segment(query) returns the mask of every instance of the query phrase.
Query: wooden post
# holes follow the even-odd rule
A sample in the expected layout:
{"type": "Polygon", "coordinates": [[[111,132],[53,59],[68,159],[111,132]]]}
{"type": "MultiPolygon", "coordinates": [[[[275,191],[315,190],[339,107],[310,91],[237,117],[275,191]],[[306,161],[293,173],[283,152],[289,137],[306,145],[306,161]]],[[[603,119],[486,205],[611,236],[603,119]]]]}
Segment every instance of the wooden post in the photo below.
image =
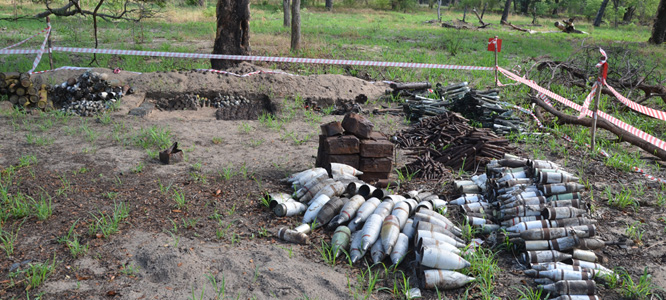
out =
{"type": "Polygon", "coordinates": [[[495,86],[498,86],[498,41],[497,43],[498,36],[495,36],[495,49],[494,53],[495,57],[495,86]]]}
{"type": "Polygon", "coordinates": [[[597,89],[596,93],[597,93],[594,104],[593,109],[593,116],[591,131],[591,144],[592,154],[595,155],[596,153],[595,149],[596,139],[596,132],[598,113],[597,113],[599,101],[601,96],[603,83],[601,82],[602,78],[603,69],[603,65],[600,69],[599,76],[599,80],[597,89]]]}
{"type": "MultiPolygon", "coordinates": [[[[51,36],[50,31],[46,34],[48,34],[47,38],[48,50],[49,61],[50,65],[50,69],[52,70],[54,69],[54,65],[52,55],[52,51],[51,36]]],[[[50,22],[50,19],[47,15],[46,20],[47,24],[51,23],[50,22]]]]}

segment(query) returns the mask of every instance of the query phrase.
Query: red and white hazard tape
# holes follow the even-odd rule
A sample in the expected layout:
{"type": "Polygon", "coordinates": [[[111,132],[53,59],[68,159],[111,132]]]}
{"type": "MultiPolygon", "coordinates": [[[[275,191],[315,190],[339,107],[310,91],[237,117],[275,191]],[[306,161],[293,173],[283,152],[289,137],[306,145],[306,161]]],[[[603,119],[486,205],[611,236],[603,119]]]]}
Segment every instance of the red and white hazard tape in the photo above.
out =
{"type": "MultiPolygon", "coordinates": [[[[554,93],[540,86],[533,81],[525,79],[498,66],[498,70],[503,74],[509,78],[522,83],[536,90],[542,94],[580,112],[584,111],[581,105],[577,104],[572,101],[554,93]]],[[[599,110],[598,116],[603,119],[635,135],[661,149],[666,151],[666,142],[663,141],[634,127],[619,120],[614,117],[599,110]]],[[[588,110],[585,115],[592,116],[592,113],[588,110]]]]}
{"type": "Polygon", "coordinates": [[[618,99],[621,102],[630,108],[641,113],[654,118],[661,120],[666,121],[666,112],[650,108],[639,104],[628,99],[622,95],[617,92],[614,88],[607,84],[605,81],[604,84],[618,99]]]}
{"type": "Polygon", "coordinates": [[[222,74],[239,77],[247,77],[252,75],[263,74],[276,74],[292,76],[301,76],[281,71],[277,71],[269,70],[267,71],[263,70],[259,70],[245,74],[238,74],[231,72],[221,70],[209,69],[197,69],[197,71],[208,72],[210,72],[222,74]]]}
{"type": "MultiPolygon", "coordinates": [[[[515,105],[504,102],[501,103],[508,107],[516,109],[524,113],[531,115],[534,119],[540,129],[546,128],[544,126],[532,111],[515,105]]],[[[659,182],[666,185],[666,180],[648,174],[643,170],[635,166],[630,168],[635,172],[640,173],[646,177],[646,179],[659,182]]],[[[536,96],[543,100],[549,105],[553,106],[547,98],[543,93],[539,92],[536,96]]],[[[609,158],[610,154],[606,151],[599,148],[598,150],[604,157],[609,158]]],[[[563,133],[562,138],[572,143],[575,143],[575,141],[567,135],[563,133]]],[[[591,149],[591,145],[587,143],[584,145],[589,149],[591,149]]]]}
{"type": "Polygon", "coordinates": [[[583,106],[578,118],[580,119],[585,117],[589,111],[589,109],[588,108],[591,102],[592,98],[596,95],[596,91],[598,87],[599,81],[595,81],[594,85],[592,86],[592,90],[585,99],[583,106]]]}
{"type": "Polygon", "coordinates": [[[24,40],[17,43],[1,49],[0,50],[7,50],[13,48],[22,44],[39,35],[40,35],[45,32],[50,30],[50,26],[47,27],[24,40]]]}
{"type": "MultiPolygon", "coordinates": [[[[496,69],[492,67],[468,66],[454,65],[417,63],[395,62],[367,61],[304,58],[288,57],[251,56],[212,54],[190,53],[158,52],[159,51],[145,51],[125,50],[63,47],[53,47],[51,51],[58,52],[81,53],[114,54],[119,55],[151,56],[160,57],[172,57],[202,59],[217,59],[228,60],[251,61],[280,62],[318,64],[341,65],[376,66],[385,67],[419,68],[442,69],[458,70],[491,71],[496,69]]],[[[0,50],[0,54],[22,54],[39,53],[39,50],[0,50]]]]}
{"type": "Polygon", "coordinates": [[[47,27],[46,35],[38,53],[33,63],[33,64],[32,68],[26,73],[32,73],[37,67],[40,61],[45,49],[45,47],[51,31],[51,27],[50,22],[47,27]]]}

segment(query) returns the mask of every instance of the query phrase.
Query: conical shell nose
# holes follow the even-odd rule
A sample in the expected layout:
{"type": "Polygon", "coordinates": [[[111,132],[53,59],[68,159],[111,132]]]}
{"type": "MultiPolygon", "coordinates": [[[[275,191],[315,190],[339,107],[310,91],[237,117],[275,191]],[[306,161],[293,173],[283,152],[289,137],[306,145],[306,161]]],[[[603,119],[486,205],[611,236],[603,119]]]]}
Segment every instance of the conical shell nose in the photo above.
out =
{"type": "Polygon", "coordinates": [[[525,275],[532,277],[537,277],[535,276],[539,273],[538,272],[537,270],[529,269],[524,271],[525,275]]]}

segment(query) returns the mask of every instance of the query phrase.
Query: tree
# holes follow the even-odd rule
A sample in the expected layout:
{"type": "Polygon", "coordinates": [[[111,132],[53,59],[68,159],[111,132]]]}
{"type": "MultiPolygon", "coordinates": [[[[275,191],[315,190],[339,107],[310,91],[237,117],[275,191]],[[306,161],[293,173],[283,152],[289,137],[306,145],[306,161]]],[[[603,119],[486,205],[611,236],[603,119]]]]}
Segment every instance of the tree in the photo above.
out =
{"type": "Polygon", "coordinates": [[[511,1],[513,0],[506,0],[504,8],[501,19],[501,23],[505,23],[508,22],[508,18],[509,12],[511,5],[511,1]]]}
{"type": "MultiPolygon", "coordinates": [[[[250,54],[250,46],[249,42],[250,34],[249,30],[250,10],[250,0],[218,0],[216,9],[217,23],[216,38],[215,36],[213,54],[246,55],[250,54]]],[[[213,69],[224,69],[238,64],[238,61],[211,59],[211,64],[213,69]]]]}
{"type": "Polygon", "coordinates": [[[283,26],[285,27],[289,27],[290,25],[290,0],[283,0],[283,5],[284,17],[283,26]]]}
{"type": "Polygon", "coordinates": [[[300,0],[292,0],[292,7],[291,42],[291,50],[296,51],[300,49],[300,31],[301,27],[300,20],[300,0]]]}
{"type": "Polygon", "coordinates": [[[652,34],[648,42],[654,44],[658,45],[663,43],[666,37],[666,0],[661,0],[657,10],[657,15],[653,27],[652,34]]]}
{"type": "Polygon", "coordinates": [[[610,0],[603,0],[603,1],[598,11],[595,19],[593,25],[595,27],[600,27],[605,10],[605,9],[609,1],[610,0]]]}
{"type": "Polygon", "coordinates": [[[328,11],[331,11],[332,9],[333,4],[333,0],[326,0],[325,2],[325,6],[328,11]]]}

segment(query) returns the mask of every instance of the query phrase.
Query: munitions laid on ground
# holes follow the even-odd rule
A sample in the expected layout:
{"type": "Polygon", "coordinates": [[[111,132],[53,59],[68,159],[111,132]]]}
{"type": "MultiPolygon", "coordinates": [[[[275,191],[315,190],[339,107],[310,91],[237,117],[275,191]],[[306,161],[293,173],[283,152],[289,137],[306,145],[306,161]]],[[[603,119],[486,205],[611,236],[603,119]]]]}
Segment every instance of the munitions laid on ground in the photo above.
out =
{"type": "Polygon", "coordinates": [[[487,224],[501,224],[493,228],[506,230],[511,242],[525,250],[521,257],[524,263],[533,268],[524,273],[535,278],[537,283],[552,283],[539,286],[546,292],[559,299],[598,299],[594,280],[601,280],[610,275],[615,276],[611,271],[595,263],[599,259],[594,251],[603,248],[607,243],[597,238],[596,220],[588,218],[587,213],[588,204],[583,194],[585,187],[578,183],[578,178],[564,170],[557,164],[549,161],[531,160],[508,156],[503,159],[491,161],[486,167],[486,173],[481,176],[474,176],[471,181],[455,181],[456,187],[463,195],[449,203],[461,206],[462,211],[468,214],[467,221],[471,226],[486,229],[487,224]],[[476,194],[464,193],[475,189],[482,190],[476,194]]]}

